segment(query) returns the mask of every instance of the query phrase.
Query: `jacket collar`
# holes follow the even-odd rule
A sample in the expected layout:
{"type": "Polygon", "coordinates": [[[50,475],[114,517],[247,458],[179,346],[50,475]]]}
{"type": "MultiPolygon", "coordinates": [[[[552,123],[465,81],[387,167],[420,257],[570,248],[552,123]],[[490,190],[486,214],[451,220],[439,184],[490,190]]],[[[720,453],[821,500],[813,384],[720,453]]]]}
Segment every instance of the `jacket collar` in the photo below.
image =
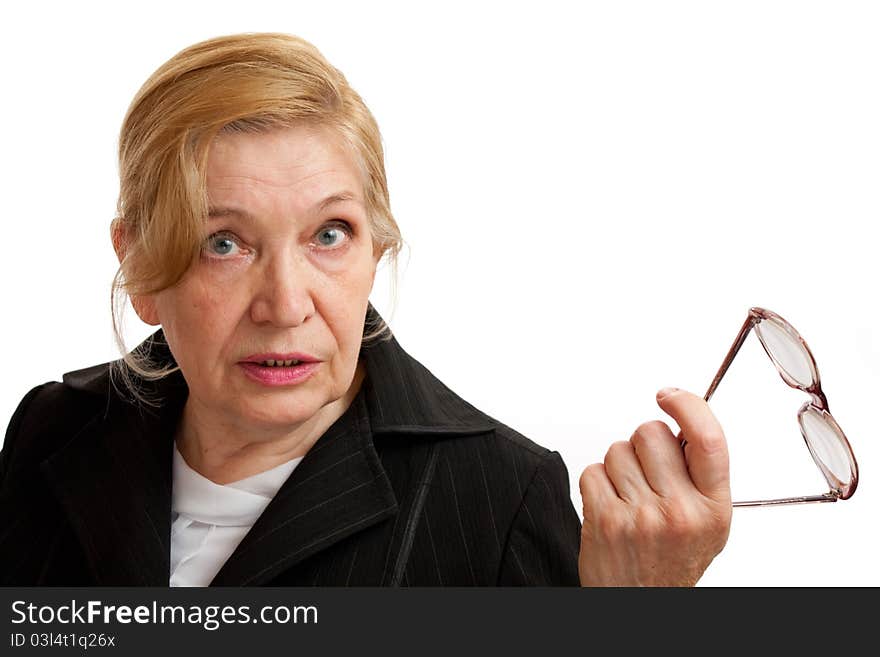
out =
{"type": "MultiPolygon", "coordinates": [[[[348,409],[310,450],[215,577],[212,585],[261,585],[314,553],[396,514],[397,502],[372,440],[376,434],[417,434],[427,436],[481,432],[491,429],[491,420],[452,392],[390,338],[364,346],[361,351],[367,373],[362,389],[348,409]]],[[[143,408],[123,398],[111,384],[108,364],[64,374],[66,386],[106,399],[101,411],[65,447],[42,466],[84,547],[98,584],[167,586],[170,567],[170,531],[172,439],[189,391],[179,371],[144,388],[164,401],[159,409],[143,408]]],[[[175,363],[160,329],[139,347],[161,365],[175,363]]],[[[382,319],[370,304],[365,325],[370,327],[382,319]]]]}

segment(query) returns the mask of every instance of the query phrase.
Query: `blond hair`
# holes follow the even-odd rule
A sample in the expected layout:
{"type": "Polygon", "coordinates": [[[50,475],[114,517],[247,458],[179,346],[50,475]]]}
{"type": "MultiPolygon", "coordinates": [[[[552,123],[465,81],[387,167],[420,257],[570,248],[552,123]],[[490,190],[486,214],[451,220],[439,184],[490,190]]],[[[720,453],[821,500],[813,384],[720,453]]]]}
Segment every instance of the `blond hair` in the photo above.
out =
{"type": "MultiPolygon", "coordinates": [[[[177,284],[198,254],[207,212],[206,167],[211,141],[222,132],[258,132],[304,124],[325,126],[335,130],[349,148],[361,170],[374,254],[386,258],[392,268],[392,285],[396,280],[398,255],[403,241],[391,211],[379,128],[370,111],[339,70],[332,66],[312,44],[298,37],[279,33],[247,33],[220,37],[197,43],[176,54],[151,75],[135,96],[124,119],[119,138],[120,191],[114,225],[125,237],[125,256],[113,280],[111,300],[114,334],[123,356],[111,370],[139,400],[151,403],[138,389],[131,373],[151,382],[178,370],[176,366],[161,366],[145,352],[126,352],[121,329],[122,310],[126,296],[151,295],[177,284]]],[[[364,341],[391,336],[384,322],[365,331],[364,341]]]]}

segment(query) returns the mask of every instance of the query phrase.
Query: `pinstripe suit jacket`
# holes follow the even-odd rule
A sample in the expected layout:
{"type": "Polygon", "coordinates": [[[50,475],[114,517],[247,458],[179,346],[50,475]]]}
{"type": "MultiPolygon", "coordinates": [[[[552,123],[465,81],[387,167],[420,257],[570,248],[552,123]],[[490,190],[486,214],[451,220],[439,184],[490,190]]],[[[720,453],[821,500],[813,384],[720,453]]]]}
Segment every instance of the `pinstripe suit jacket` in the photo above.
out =
{"type": "MultiPolygon", "coordinates": [[[[462,400],[391,339],[361,349],[367,376],[352,405],[310,450],[215,577],[212,586],[367,586],[578,585],[577,562],[580,522],[569,497],[568,474],[559,454],[539,446],[462,400]]],[[[156,384],[165,401],[158,412],[135,406],[114,391],[106,364],[65,374],[62,381],[37,386],[26,395],[10,421],[0,457],[0,585],[168,586],[169,569],[173,433],[188,392],[179,372],[156,384]]],[[[173,360],[160,330],[148,341],[160,359],[173,360]]],[[[367,322],[379,316],[370,305],[367,322]]]]}

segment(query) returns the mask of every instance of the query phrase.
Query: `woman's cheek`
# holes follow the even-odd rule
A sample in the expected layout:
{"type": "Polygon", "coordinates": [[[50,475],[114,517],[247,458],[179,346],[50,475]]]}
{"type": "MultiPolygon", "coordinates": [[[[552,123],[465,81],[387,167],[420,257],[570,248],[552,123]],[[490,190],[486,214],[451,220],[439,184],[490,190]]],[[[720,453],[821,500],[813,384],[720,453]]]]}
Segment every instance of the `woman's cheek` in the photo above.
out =
{"type": "Polygon", "coordinates": [[[349,275],[358,268],[362,259],[359,246],[351,243],[335,249],[322,249],[314,247],[309,247],[309,259],[314,267],[328,276],[335,278],[349,275]]]}
{"type": "Polygon", "coordinates": [[[212,311],[233,308],[239,291],[247,286],[247,277],[251,269],[252,257],[241,257],[226,259],[203,259],[199,264],[191,280],[193,291],[191,295],[194,308],[203,311],[212,311]]]}
{"type": "Polygon", "coordinates": [[[213,278],[200,276],[197,280],[191,279],[178,291],[171,314],[171,321],[198,342],[208,339],[213,335],[223,332],[223,327],[228,326],[230,322],[237,321],[233,319],[238,303],[238,297],[235,286],[228,281],[224,283],[213,278]]]}
{"type": "Polygon", "coordinates": [[[253,260],[253,256],[245,256],[223,259],[203,256],[198,265],[197,276],[205,286],[227,285],[243,277],[253,260]]]}

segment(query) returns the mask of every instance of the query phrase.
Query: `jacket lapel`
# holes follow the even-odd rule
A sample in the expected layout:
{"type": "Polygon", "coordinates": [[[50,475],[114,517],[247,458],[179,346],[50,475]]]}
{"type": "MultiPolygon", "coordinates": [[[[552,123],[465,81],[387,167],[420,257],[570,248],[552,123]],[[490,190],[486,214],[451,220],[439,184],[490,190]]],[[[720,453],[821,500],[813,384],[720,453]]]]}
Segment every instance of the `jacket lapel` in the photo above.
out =
{"type": "MultiPolygon", "coordinates": [[[[98,585],[168,586],[169,574],[172,441],[176,424],[186,394],[177,385],[177,394],[170,397],[160,413],[137,407],[110,393],[106,407],[78,432],[67,446],[42,464],[42,469],[82,545],[98,585]]],[[[90,385],[103,386],[112,392],[108,376],[103,376],[104,381],[91,381],[90,385]]],[[[170,391],[175,387],[169,381],[164,387],[170,391]]]]}
{"type": "Polygon", "coordinates": [[[212,586],[254,586],[263,584],[312,555],[356,533],[392,517],[397,511],[397,501],[372,442],[364,397],[360,393],[345,414],[337,420],[308,452],[212,581],[212,586]]]}

